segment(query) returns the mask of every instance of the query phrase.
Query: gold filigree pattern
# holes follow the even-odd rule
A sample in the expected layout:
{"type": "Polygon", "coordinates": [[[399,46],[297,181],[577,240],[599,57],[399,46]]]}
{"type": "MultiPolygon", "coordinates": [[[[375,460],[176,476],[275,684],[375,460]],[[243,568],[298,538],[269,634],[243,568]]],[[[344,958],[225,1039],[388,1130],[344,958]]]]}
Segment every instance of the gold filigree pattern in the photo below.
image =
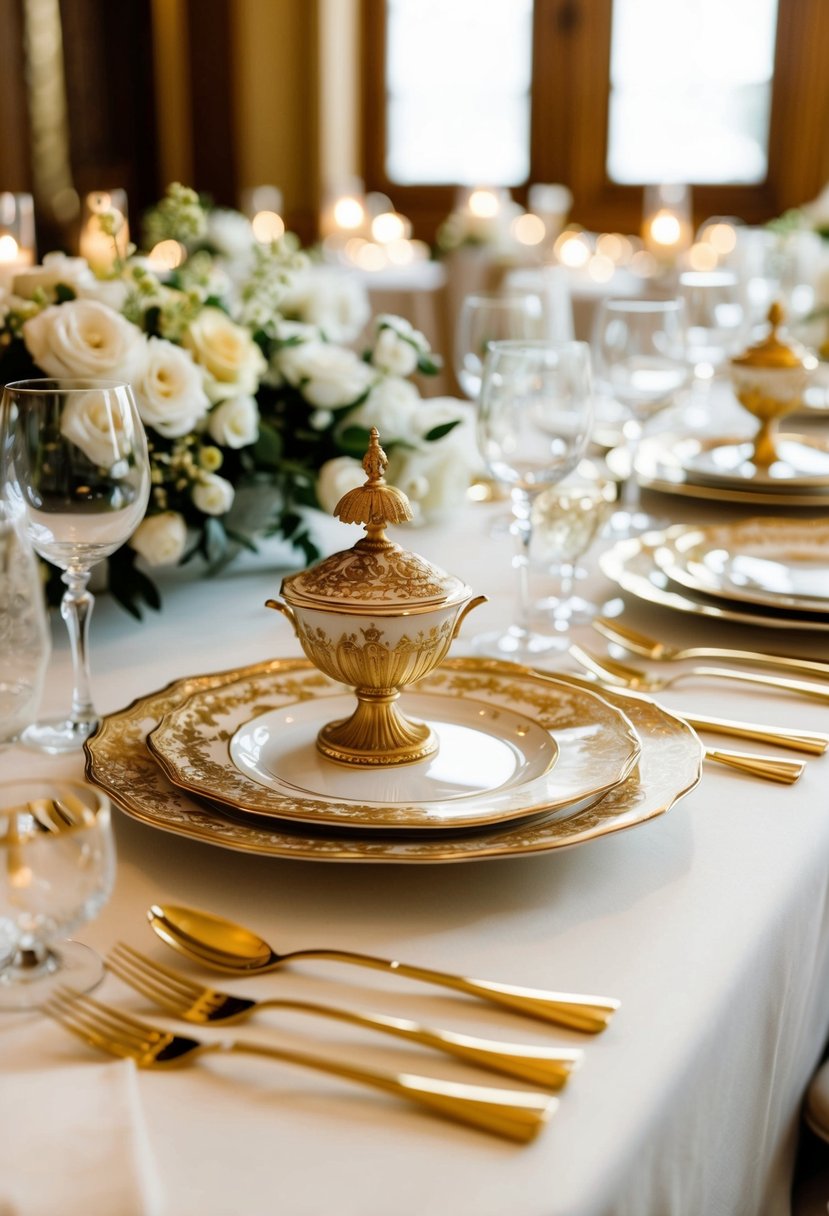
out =
{"type": "MultiPolygon", "coordinates": [[[[285,660],[175,681],[164,689],[139,698],[123,710],[105,717],[97,733],[85,744],[87,778],[101,786],[124,812],[140,822],[180,836],[255,855],[346,863],[433,864],[530,855],[582,844],[606,834],[634,827],[662,814],[693,789],[700,777],[702,749],[694,733],[680,720],[654,704],[618,693],[605,694],[632,719],[643,744],[639,762],[630,776],[592,806],[567,819],[526,820],[502,829],[459,836],[411,837],[309,831],[306,827],[273,821],[268,825],[239,816],[232,818],[218,808],[197,800],[169,783],[145,746],[145,737],[167,713],[184,703],[194,692],[217,688],[249,675],[270,673],[287,677],[309,671],[310,663],[301,660],[285,660]]],[[[475,660],[449,660],[470,670],[475,660]]]]}
{"type": "Polygon", "coordinates": [[[379,550],[354,548],[340,553],[286,581],[295,594],[308,598],[362,605],[421,603],[442,600],[446,594],[446,576],[416,555],[394,545],[379,550]]]}

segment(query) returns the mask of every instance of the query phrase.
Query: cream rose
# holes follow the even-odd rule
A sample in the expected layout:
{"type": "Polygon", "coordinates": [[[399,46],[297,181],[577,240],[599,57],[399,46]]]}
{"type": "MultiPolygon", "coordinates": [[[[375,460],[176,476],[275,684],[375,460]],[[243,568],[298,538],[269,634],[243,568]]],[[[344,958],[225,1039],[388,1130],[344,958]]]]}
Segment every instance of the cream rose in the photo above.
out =
{"type": "Polygon", "coordinates": [[[203,374],[189,352],[161,338],[151,337],[147,343],[147,357],[143,371],[133,384],[139,413],[144,423],[152,427],[165,437],[173,438],[185,435],[193,429],[209,408],[209,401],[203,385],[203,374]]]}
{"type": "Polygon", "coordinates": [[[216,474],[208,473],[202,473],[200,480],[193,488],[191,496],[194,504],[204,514],[214,516],[224,515],[229,511],[234,499],[234,489],[230,482],[216,474]]]}
{"type": "Polygon", "coordinates": [[[316,487],[317,498],[323,510],[332,515],[343,494],[364,483],[366,475],[360,462],[348,456],[340,456],[326,462],[320,467],[316,487]]]}
{"type": "Polygon", "coordinates": [[[139,328],[102,304],[91,300],[75,300],[64,304],[50,306],[23,325],[24,343],[37,364],[46,374],[58,377],[93,377],[131,382],[140,374],[146,357],[146,339],[139,328]]]}
{"type": "Polygon", "coordinates": [[[168,511],[146,517],[129,540],[129,545],[152,567],[175,565],[184,554],[187,532],[185,521],[178,512],[168,511]]]}
{"type": "Polygon", "coordinates": [[[226,399],[212,409],[208,418],[208,430],[211,437],[216,443],[234,449],[242,448],[255,442],[259,432],[259,414],[256,400],[251,396],[238,396],[226,399]]]}
{"type": "Polygon", "coordinates": [[[300,388],[309,403],[319,408],[330,409],[347,405],[355,401],[366,391],[373,380],[375,373],[351,350],[321,342],[312,341],[284,348],[278,356],[278,366],[289,383],[300,388]]]}
{"type": "Polygon", "coordinates": [[[236,324],[220,309],[206,306],[187,328],[182,339],[184,346],[191,351],[196,361],[204,368],[207,375],[206,390],[211,401],[216,402],[242,394],[256,393],[260,379],[267,369],[267,364],[262,352],[246,329],[236,324]]]}
{"type": "Polygon", "coordinates": [[[86,260],[80,257],[70,257],[58,251],[44,255],[41,265],[31,267],[14,276],[13,285],[14,294],[22,298],[32,299],[37,290],[50,291],[61,284],[70,288],[80,295],[81,288],[93,286],[96,280],[86,260]]]}
{"type": "Polygon", "coordinates": [[[68,399],[61,417],[61,433],[63,437],[80,448],[90,461],[99,468],[110,469],[129,452],[130,443],[118,405],[105,393],[91,389],[86,393],[72,394],[68,399]]]}

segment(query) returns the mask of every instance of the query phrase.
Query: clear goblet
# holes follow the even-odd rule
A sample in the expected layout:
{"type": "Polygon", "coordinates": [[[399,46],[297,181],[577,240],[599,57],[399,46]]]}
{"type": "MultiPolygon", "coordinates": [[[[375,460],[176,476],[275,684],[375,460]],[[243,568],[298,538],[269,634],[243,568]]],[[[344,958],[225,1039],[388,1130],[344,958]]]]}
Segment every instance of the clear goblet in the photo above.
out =
{"type": "Polygon", "coordinates": [[[25,1009],[40,1006],[57,986],[66,985],[77,991],[87,991],[98,983],[103,973],[103,963],[92,949],[74,941],[61,941],[69,932],[96,916],[111,894],[116,869],[109,800],[101,791],[75,782],[23,780],[0,783],[0,1009],[25,1009]]]}
{"type": "Polygon", "coordinates": [[[575,584],[579,574],[578,561],[588,552],[610,516],[617,497],[617,483],[609,475],[605,476],[598,465],[584,458],[573,472],[560,482],[542,491],[533,503],[533,547],[532,560],[537,564],[543,564],[558,581],[557,595],[547,596],[533,605],[534,618],[540,613],[548,616],[555,629],[566,634],[571,626],[590,620],[601,612],[604,607],[576,593],[575,584]]]}
{"type": "Polygon", "coordinates": [[[680,392],[691,383],[692,369],[687,353],[687,331],[685,303],[680,299],[657,300],[612,298],[602,301],[597,311],[592,342],[597,386],[628,410],[630,417],[625,429],[631,472],[624,482],[621,503],[622,510],[614,515],[611,528],[616,536],[630,535],[653,526],[655,522],[639,512],[635,475],[636,452],[646,423],[659,412],[674,404],[680,392]]]}
{"type": "Polygon", "coordinates": [[[514,522],[513,531],[520,545],[514,563],[518,573],[518,617],[506,631],[479,636],[472,642],[477,651],[521,660],[566,645],[566,639],[554,629],[548,634],[530,628],[531,606],[529,587],[533,523],[533,502],[542,491],[561,480],[578,465],[587,445],[593,420],[590,349],[585,342],[552,343],[493,342],[486,356],[478,415],[478,441],[484,461],[496,480],[510,489],[514,522]]]}
{"type": "Polygon", "coordinates": [[[68,627],[73,659],[73,692],[70,716],[31,725],[21,734],[21,741],[36,749],[56,753],[78,750],[100,721],[91,701],[88,653],[88,627],[94,600],[87,588],[91,567],[121,546],[141,522],[149,498],[150,472],[146,439],[130,387],[126,384],[89,380],[38,379],[8,384],[3,397],[0,483],[14,513],[19,517],[36,552],[62,569],[65,589],[60,611],[68,627]]]}

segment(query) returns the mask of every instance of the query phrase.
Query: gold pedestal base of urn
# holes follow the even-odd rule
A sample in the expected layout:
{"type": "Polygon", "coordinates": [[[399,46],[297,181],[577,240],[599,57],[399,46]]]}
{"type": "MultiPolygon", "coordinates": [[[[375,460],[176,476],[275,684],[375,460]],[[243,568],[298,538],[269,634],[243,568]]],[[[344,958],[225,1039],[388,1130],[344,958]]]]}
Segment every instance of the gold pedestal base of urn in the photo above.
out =
{"type": "Polygon", "coordinates": [[[358,702],[355,712],[348,718],[329,723],[321,729],[317,737],[317,748],[326,758],[342,764],[370,767],[386,767],[415,763],[435,753],[438,747],[438,739],[427,723],[406,718],[396,705],[400,693],[395,689],[372,689],[356,688],[355,692],[358,702]]]}

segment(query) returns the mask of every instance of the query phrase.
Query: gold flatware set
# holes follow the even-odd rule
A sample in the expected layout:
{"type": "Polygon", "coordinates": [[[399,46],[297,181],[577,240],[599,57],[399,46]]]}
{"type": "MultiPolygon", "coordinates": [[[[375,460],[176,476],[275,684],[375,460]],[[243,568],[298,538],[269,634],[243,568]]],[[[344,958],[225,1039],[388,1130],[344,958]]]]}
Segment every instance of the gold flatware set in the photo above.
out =
{"type": "MultiPolygon", "coordinates": [[[[127,1014],[95,998],[64,988],[45,1003],[43,1011],[93,1048],[133,1061],[142,1069],[181,1068],[210,1053],[229,1052],[256,1055],[335,1076],[387,1092],[462,1123],[520,1142],[532,1141],[559,1104],[550,1092],[561,1090],[584,1055],[580,1049],[519,1044],[426,1027],[412,1020],[315,1002],[277,998],[253,999],[223,992],[195,982],[124,943],[118,943],[107,958],[107,969],[169,1016],[203,1027],[235,1025],[269,1009],[299,1012],[348,1023],[413,1042],[460,1059],[476,1067],[505,1074],[539,1087],[534,1091],[460,1083],[431,1076],[356,1066],[339,1059],[240,1039],[203,1040],[177,1034],[127,1014]]],[[[153,906],[147,914],[151,926],[162,940],[203,965],[247,976],[272,970],[290,957],[323,958],[364,962],[369,956],[343,954],[338,951],[301,951],[291,956],[277,956],[255,933],[208,913],[176,906],[153,906]]],[[[514,988],[372,959],[366,965],[382,964],[397,973],[444,984],[487,1001],[517,994],[523,999],[508,1002],[511,1012],[568,1025],[594,1034],[605,1028],[620,1002],[610,998],[589,998],[514,988]]]]}

